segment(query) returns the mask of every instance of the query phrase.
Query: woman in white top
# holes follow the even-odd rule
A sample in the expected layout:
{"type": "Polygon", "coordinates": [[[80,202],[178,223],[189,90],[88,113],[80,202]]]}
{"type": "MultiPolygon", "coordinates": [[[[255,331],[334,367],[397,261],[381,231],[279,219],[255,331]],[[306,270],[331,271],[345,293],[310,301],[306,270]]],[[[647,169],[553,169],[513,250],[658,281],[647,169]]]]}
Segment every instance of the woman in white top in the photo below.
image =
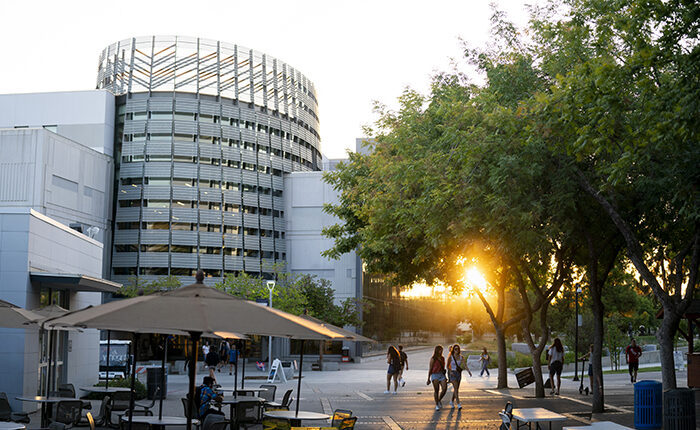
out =
{"type": "Polygon", "coordinates": [[[561,376],[564,360],[564,350],[561,342],[559,338],[555,338],[553,343],[548,352],[548,359],[550,378],[552,389],[550,393],[559,395],[561,384],[561,376]],[[555,390],[555,381],[554,376],[556,376],[557,380],[555,390]]]}
{"type": "Polygon", "coordinates": [[[450,352],[446,363],[449,370],[449,381],[453,386],[453,394],[449,406],[454,407],[456,403],[458,409],[462,408],[459,396],[459,388],[461,383],[462,371],[466,370],[471,377],[472,375],[467,366],[465,357],[461,355],[460,345],[456,344],[450,348],[450,352]]]}

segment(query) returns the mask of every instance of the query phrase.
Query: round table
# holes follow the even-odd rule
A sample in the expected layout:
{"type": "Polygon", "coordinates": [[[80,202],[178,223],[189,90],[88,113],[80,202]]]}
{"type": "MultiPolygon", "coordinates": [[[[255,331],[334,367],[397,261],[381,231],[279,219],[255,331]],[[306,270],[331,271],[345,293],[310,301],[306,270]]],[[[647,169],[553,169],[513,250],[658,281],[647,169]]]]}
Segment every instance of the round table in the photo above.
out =
{"type": "Polygon", "coordinates": [[[0,422],[0,430],[23,430],[27,428],[24,424],[12,422],[0,422]]]}
{"type": "MultiPolygon", "coordinates": [[[[264,391],[268,391],[268,388],[256,387],[258,388],[253,388],[247,389],[243,388],[239,388],[235,390],[239,395],[247,395],[247,393],[259,393],[264,391]]],[[[232,388],[218,388],[219,391],[232,392],[234,391],[232,388]]]]}
{"type": "Polygon", "coordinates": [[[79,389],[85,391],[94,393],[98,393],[109,394],[119,392],[129,392],[131,388],[123,387],[112,387],[96,386],[91,387],[79,387],[79,389]]]}
{"type": "Polygon", "coordinates": [[[41,404],[41,426],[44,428],[48,427],[48,416],[47,405],[51,406],[52,404],[57,403],[63,401],[82,401],[78,398],[72,398],[49,396],[51,397],[41,396],[20,396],[15,399],[24,402],[32,402],[41,404]]]}
{"type": "MultiPolygon", "coordinates": [[[[132,421],[136,423],[144,423],[149,424],[153,427],[158,428],[164,428],[165,426],[182,425],[187,425],[187,418],[179,416],[163,416],[162,418],[158,418],[158,416],[133,416],[132,421]]],[[[129,416],[122,416],[121,419],[124,423],[129,421],[129,416]]],[[[199,420],[193,418],[192,421],[193,425],[199,425],[199,420]]]]}
{"type": "Polygon", "coordinates": [[[282,419],[289,420],[291,427],[297,427],[301,426],[301,420],[326,420],[330,418],[330,416],[326,414],[306,411],[299,411],[298,414],[293,411],[270,411],[264,413],[264,416],[272,418],[282,419]]]}
{"type": "Polygon", "coordinates": [[[230,405],[230,420],[233,421],[234,419],[234,413],[235,405],[242,403],[248,402],[253,403],[261,403],[265,402],[265,399],[259,397],[253,396],[241,396],[243,395],[235,397],[225,397],[220,403],[223,405],[230,405]]]}

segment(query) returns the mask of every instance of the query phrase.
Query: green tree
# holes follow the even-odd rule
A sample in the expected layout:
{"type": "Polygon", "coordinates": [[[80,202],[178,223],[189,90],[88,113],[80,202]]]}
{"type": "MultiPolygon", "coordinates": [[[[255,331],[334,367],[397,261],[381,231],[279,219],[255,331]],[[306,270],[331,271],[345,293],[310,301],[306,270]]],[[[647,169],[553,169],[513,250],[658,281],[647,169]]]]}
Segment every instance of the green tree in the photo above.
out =
{"type": "Polygon", "coordinates": [[[673,343],[681,316],[690,303],[697,285],[700,260],[700,225],[699,182],[700,148],[697,144],[700,131],[697,100],[700,96],[700,19],[698,2],[618,0],[613,2],[600,0],[573,0],[565,2],[568,9],[562,19],[551,18],[551,9],[561,6],[554,2],[534,20],[535,38],[541,67],[552,77],[550,89],[537,97],[533,132],[545,137],[556,151],[573,156],[587,168],[578,170],[575,177],[582,189],[598,203],[622,237],[627,257],[663,307],[664,318],[657,336],[661,347],[663,383],[665,389],[677,387],[673,359],[673,343]]]}

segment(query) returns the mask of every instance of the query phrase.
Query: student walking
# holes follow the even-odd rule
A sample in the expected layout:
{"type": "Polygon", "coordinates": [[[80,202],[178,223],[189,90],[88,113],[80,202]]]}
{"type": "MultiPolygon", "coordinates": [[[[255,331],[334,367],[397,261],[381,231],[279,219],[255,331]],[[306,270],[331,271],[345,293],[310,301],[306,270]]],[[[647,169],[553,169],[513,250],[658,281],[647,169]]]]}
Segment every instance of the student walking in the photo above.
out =
{"type": "Polygon", "coordinates": [[[398,377],[400,370],[401,363],[399,351],[392,345],[388,348],[387,355],[387,361],[388,365],[385,394],[390,394],[390,389],[391,381],[393,378],[394,386],[393,394],[397,394],[398,382],[398,377]]]}
{"type": "Polygon", "coordinates": [[[560,395],[561,380],[561,376],[564,360],[564,351],[563,346],[559,338],[555,338],[553,343],[548,352],[548,360],[550,376],[550,379],[552,387],[550,394],[560,395]],[[557,379],[556,386],[555,383],[555,375],[557,379]]]}
{"type": "Polygon", "coordinates": [[[487,375],[487,377],[490,377],[490,372],[489,374],[488,366],[490,363],[490,357],[487,351],[487,347],[484,347],[480,357],[481,370],[480,374],[483,378],[484,371],[487,375]]]}
{"type": "Polygon", "coordinates": [[[405,380],[403,379],[403,375],[404,369],[404,367],[407,372],[408,368],[408,364],[407,355],[403,350],[403,345],[398,345],[398,349],[400,356],[400,366],[398,378],[402,388],[403,387],[405,386],[405,380]]]}
{"type": "Polygon", "coordinates": [[[632,383],[636,383],[639,364],[639,358],[643,354],[641,349],[636,343],[636,341],[633,337],[631,340],[631,344],[627,346],[625,352],[628,365],[628,369],[632,383]]]}
{"type": "Polygon", "coordinates": [[[235,366],[237,367],[237,361],[238,353],[235,342],[233,343],[232,343],[230,348],[228,352],[229,374],[230,375],[232,375],[234,365],[235,366]]]}
{"type": "Polygon", "coordinates": [[[450,402],[450,406],[454,409],[455,403],[458,409],[462,408],[459,396],[459,391],[462,375],[462,371],[466,370],[471,377],[472,375],[467,366],[466,359],[461,353],[460,345],[456,344],[449,348],[450,350],[447,361],[447,365],[449,369],[449,381],[453,386],[453,393],[450,402]]]}
{"type": "Polygon", "coordinates": [[[443,354],[443,348],[441,345],[437,345],[434,350],[434,353],[429,362],[429,369],[427,385],[433,384],[435,405],[435,410],[440,410],[442,405],[441,401],[447,390],[447,380],[445,374],[446,371],[445,366],[445,360],[443,354]]]}

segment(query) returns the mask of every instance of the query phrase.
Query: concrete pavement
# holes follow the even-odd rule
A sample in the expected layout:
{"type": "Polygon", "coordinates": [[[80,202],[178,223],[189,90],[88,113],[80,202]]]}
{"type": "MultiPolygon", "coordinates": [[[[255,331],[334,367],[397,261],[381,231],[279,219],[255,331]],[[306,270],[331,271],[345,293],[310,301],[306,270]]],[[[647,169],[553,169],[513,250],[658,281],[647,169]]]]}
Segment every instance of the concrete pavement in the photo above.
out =
{"type": "MultiPolygon", "coordinates": [[[[498,413],[509,400],[517,407],[543,407],[567,416],[567,422],[557,423],[552,427],[559,430],[562,426],[590,424],[591,418],[595,421],[607,420],[633,428],[633,387],[627,374],[604,375],[606,412],[591,417],[591,396],[578,394],[579,383],[568,379],[562,381],[561,395],[538,399],[534,397],[534,384],[519,390],[514,375],[509,374],[509,389],[496,390],[497,370],[493,369],[490,377],[469,376],[465,373],[460,391],[463,409],[451,409],[448,404],[452,392],[450,388],[443,402],[445,407],[437,412],[434,407],[432,386],[426,386],[428,361],[432,353],[432,348],[408,352],[409,369],[405,374],[406,385],[398,390],[397,394],[384,394],[386,379],[386,365],[383,360],[343,364],[340,371],[305,372],[302,379],[301,410],[331,414],[334,409],[350,409],[359,418],[356,429],[496,429],[500,423],[498,413]]],[[[168,397],[164,404],[164,415],[184,416],[181,400],[187,389],[187,375],[169,375],[167,389],[168,397]]],[[[263,374],[251,367],[246,370],[246,376],[258,376],[262,379],[247,379],[245,385],[256,387],[265,382],[263,374]]],[[[287,388],[296,390],[297,379],[278,384],[276,400],[279,400],[287,388]]],[[[225,388],[233,387],[233,377],[226,372],[217,373],[218,382],[225,388]]],[[[639,379],[661,380],[660,372],[640,373],[639,379]]],[[[323,422],[305,422],[304,425],[330,425],[323,422]]],[[[678,372],[678,381],[685,381],[685,373],[678,372]]],[[[203,374],[198,373],[197,382],[201,381],[203,374]]],[[[95,403],[93,411],[97,412],[99,405],[95,403]]],[[[38,414],[34,414],[33,421],[38,421],[38,414]]],[[[696,401],[700,403],[700,395],[696,395],[696,401]]],[[[38,427],[37,423],[28,427],[38,427]]]]}

